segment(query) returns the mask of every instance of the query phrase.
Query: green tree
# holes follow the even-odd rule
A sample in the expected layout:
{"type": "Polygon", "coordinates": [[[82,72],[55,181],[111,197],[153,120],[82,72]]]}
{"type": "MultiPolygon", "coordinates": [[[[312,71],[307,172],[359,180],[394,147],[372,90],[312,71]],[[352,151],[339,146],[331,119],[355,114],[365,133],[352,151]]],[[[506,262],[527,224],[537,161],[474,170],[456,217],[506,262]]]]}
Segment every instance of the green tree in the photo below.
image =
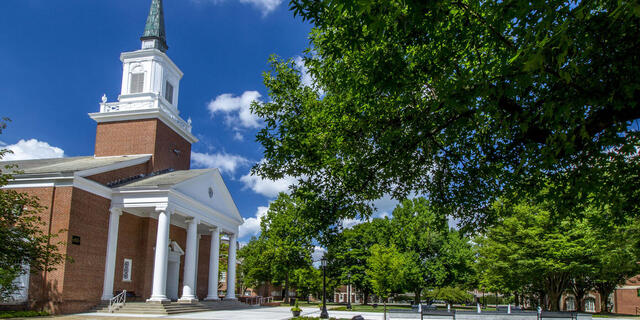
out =
{"type": "Polygon", "coordinates": [[[568,289],[573,276],[583,269],[583,263],[593,252],[593,247],[589,242],[588,229],[583,226],[574,227],[574,222],[567,219],[556,221],[543,205],[534,205],[525,202],[511,207],[498,202],[495,206],[498,211],[506,210],[510,212],[500,213],[504,218],[498,224],[487,231],[486,235],[477,238],[479,258],[479,266],[485,287],[491,290],[513,292],[528,286],[541,290],[548,296],[551,310],[558,311],[561,294],[568,289]]]}
{"type": "MultiPolygon", "coordinates": [[[[289,175],[300,178],[299,188],[311,189],[322,195],[332,195],[354,204],[363,204],[389,193],[399,200],[411,194],[426,194],[435,204],[455,212],[466,225],[479,226],[494,219],[490,206],[498,197],[537,194],[551,180],[559,191],[545,194],[550,197],[563,197],[562,204],[569,208],[582,204],[588,195],[596,197],[598,205],[608,204],[615,214],[638,214],[639,178],[640,164],[638,127],[630,124],[640,117],[640,53],[638,0],[561,1],[557,0],[513,1],[405,1],[291,0],[292,12],[315,25],[310,35],[311,43],[303,62],[314,80],[311,85],[302,81],[302,72],[293,60],[271,59],[271,70],[264,75],[264,82],[269,91],[269,103],[253,104],[253,111],[266,122],[256,139],[263,145],[265,161],[253,168],[260,175],[274,179],[289,175]]],[[[343,211],[331,211],[323,219],[345,218],[343,211]]]]}
{"type": "MultiPolygon", "coordinates": [[[[41,220],[41,212],[46,208],[39,204],[38,198],[25,193],[21,193],[10,189],[4,189],[13,178],[13,173],[19,173],[14,166],[0,164],[0,301],[8,298],[17,289],[14,280],[19,276],[25,273],[30,268],[31,272],[38,271],[52,271],[65,260],[66,256],[60,252],[61,241],[56,240],[58,234],[46,234],[45,222],[41,220]]],[[[6,127],[7,118],[0,119],[0,135],[6,127]]],[[[0,160],[11,151],[4,149],[0,151],[0,160]]]]}
{"type": "Polygon", "coordinates": [[[263,254],[266,248],[266,241],[262,238],[253,237],[246,245],[239,249],[237,254],[242,266],[239,271],[242,282],[242,286],[246,288],[255,288],[264,283],[271,280],[271,273],[270,266],[267,261],[264,260],[263,254]]]}
{"type": "Polygon", "coordinates": [[[386,307],[387,300],[392,293],[396,293],[401,291],[403,286],[404,270],[403,264],[405,263],[403,255],[393,246],[386,247],[375,243],[370,249],[370,256],[367,260],[367,267],[366,274],[370,277],[373,291],[376,295],[384,300],[384,319],[386,319],[386,307]]]}
{"type": "Polygon", "coordinates": [[[373,291],[370,278],[366,272],[367,266],[367,260],[370,255],[370,249],[373,245],[378,244],[385,245],[389,242],[388,238],[391,233],[389,219],[374,219],[354,226],[339,233],[336,238],[329,242],[327,256],[332,273],[345,284],[349,281],[355,289],[363,293],[364,304],[367,304],[369,296],[373,291]]]}
{"type": "Polygon", "coordinates": [[[455,287],[444,287],[440,288],[436,288],[426,294],[430,299],[435,300],[444,300],[447,304],[462,303],[472,301],[473,296],[462,289],[455,287]]]}
{"type": "Polygon", "coordinates": [[[468,239],[462,236],[459,232],[449,229],[446,215],[434,209],[425,198],[416,198],[412,200],[406,199],[394,209],[391,221],[392,241],[405,258],[405,289],[414,293],[416,305],[421,299],[421,292],[425,289],[433,288],[437,286],[448,286],[462,284],[466,282],[473,270],[473,251],[468,239]]]}
{"type": "Polygon", "coordinates": [[[309,267],[311,263],[311,255],[313,251],[312,235],[309,231],[309,226],[300,213],[301,210],[305,210],[305,205],[297,199],[282,192],[270,205],[267,213],[261,222],[261,232],[260,239],[264,242],[264,250],[261,255],[263,262],[269,266],[271,281],[276,284],[283,284],[285,292],[284,300],[289,300],[289,289],[295,270],[309,267]]]}
{"type": "Polygon", "coordinates": [[[292,280],[292,284],[296,289],[296,296],[299,298],[305,297],[308,302],[311,294],[312,294],[316,297],[321,297],[322,289],[322,271],[312,266],[307,266],[309,267],[296,269],[292,280]]]}
{"type": "Polygon", "coordinates": [[[598,225],[594,227],[594,231],[591,240],[594,247],[593,254],[596,260],[591,279],[593,286],[599,292],[601,301],[601,311],[605,313],[610,312],[610,304],[609,297],[618,285],[623,285],[627,279],[640,273],[640,265],[637,263],[640,258],[640,231],[638,227],[638,221],[629,219],[624,223],[617,223],[611,219],[607,220],[603,219],[601,214],[591,219],[593,221],[597,221],[598,225]]]}

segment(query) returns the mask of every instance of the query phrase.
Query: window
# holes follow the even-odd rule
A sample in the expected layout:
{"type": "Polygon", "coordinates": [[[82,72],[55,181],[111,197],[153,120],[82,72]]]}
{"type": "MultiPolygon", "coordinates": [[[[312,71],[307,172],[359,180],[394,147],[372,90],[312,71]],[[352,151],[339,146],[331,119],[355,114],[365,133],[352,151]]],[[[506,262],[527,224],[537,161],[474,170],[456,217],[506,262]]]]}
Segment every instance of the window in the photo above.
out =
{"type": "Polygon", "coordinates": [[[576,302],[575,298],[570,296],[566,298],[566,311],[576,311],[576,302]]]}
{"type": "Polygon", "coordinates": [[[219,282],[226,282],[226,272],[221,272],[221,274],[219,282]]]}
{"type": "Polygon", "coordinates": [[[165,98],[169,103],[173,104],[173,97],[174,91],[173,87],[169,81],[166,82],[165,91],[165,98]]]}
{"type": "Polygon", "coordinates": [[[144,73],[133,73],[131,74],[130,83],[130,93],[139,93],[143,92],[144,86],[144,73]]]}
{"type": "Polygon", "coordinates": [[[585,302],[585,311],[588,312],[595,312],[595,299],[591,297],[587,298],[586,297],[584,304],[585,302]]]}
{"type": "Polygon", "coordinates": [[[124,259],[123,268],[123,281],[131,281],[132,261],[131,259],[124,259]]]}

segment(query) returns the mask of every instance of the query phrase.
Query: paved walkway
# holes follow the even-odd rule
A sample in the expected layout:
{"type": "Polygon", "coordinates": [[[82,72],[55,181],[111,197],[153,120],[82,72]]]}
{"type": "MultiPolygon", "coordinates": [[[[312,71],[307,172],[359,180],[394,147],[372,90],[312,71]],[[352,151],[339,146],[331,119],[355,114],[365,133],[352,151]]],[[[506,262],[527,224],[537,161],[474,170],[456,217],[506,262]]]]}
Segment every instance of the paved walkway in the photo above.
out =
{"type": "MultiPolygon", "coordinates": [[[[143,320],[147,318],[176,319],[200,319],[223,320],[285,320],[291,318],[290,307],[261,307],[263,308],[244,309],[238,310],[212,311],[164,316],[156,315],[124,314],[89,313],[55,317],[55,319],[74,320],[110,320],[133,319],[143,320]]],[[[339,319],[350,319],[356,315],[361,315],[368,320],[383,320],[383,314],[375,312],[365,312],[333,311],[329,310],[329,316],[339,319]]],[[[319,308],[303,307],[302,316],[318,317],[320,313],[319,308]]],[[[593,318],[600,320],[623,320],[626,318],[593,318]]],[[[632,320],[638,320],[638,318],[628,318],[632,320]]]]}
{"type": "MultiPolygon", "coordinates": [[[[232,310],[212,311],[193,313],[171,315],[167,316],[155,315],[127,314],[89,313],[71,315],[59,317],[55,317],[55,319],[75,320],[101,320],[142,319],[149,318],[176,319],[200,319],[223,320],[281,320],[290,319],[292,316],[289,306],[285,307],[266,307],[250,309],[232,310]]],[[[361,312],[335,311],[328,310],[330,317],[341,319],[350,319],[356,315],[361,315],[368,320],[383,320],[383,313],[361,312]]],[[[303,307],[301,316],[319,317],[321,311],[317,308],[303,307]]]]}

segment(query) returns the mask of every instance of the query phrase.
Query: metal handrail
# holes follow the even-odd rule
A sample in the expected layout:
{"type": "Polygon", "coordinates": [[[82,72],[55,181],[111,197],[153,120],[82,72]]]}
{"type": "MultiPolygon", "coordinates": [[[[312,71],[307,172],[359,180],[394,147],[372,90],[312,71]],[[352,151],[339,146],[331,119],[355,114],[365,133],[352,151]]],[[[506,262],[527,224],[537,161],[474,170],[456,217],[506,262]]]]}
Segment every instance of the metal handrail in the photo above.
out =
{"type": "Polygon", "coordinates": [[[110,299],[108,309],[110,313],[112,313],[121,307],[125,305],[126,301],[126,290],[124,290],[119,294],[110,299]]]}

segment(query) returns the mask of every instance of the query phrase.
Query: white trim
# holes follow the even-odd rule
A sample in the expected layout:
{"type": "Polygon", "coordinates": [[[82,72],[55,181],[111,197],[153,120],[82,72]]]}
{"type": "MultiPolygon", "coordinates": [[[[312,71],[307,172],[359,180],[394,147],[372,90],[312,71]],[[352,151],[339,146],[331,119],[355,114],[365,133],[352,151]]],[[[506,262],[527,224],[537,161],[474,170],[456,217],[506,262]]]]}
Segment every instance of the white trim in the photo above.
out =
{"type": "Polygon", "coordinates": [[[640,285],[624,285],[616,287],[617,290],[626,290],[624,289],[635,290],[640,289],[640,285]]]}
{"type": "Polygon", "coordinates": [[[171,59],[170,57],[163,52],[159,50],[154,48],[155,49],[143,49],[135,51],[129,52],[124,52],[120,54],[120,59],[123,64],[125,60],[138,58],[142,61],[149,60],[157,60],[163,62],[167,62],[170,68],[179,75],[181,80],[184,74],[171,59]]]}
{"type": "Polygon", "coordinates": [[[5,189],[26,188],[34,188],[51,187],[55,186],[55,183],[53,182],[33,183],[13,184],[10,181],[9,184],[0,187],[0,189],[5,189]]]}
{"type": "Polygon", "coordinates": [[[179,191],[171,189],[173,190],[169,190],[169,196],[173,196],[180,200],[185,202],[187,208],[191,208],[193,205],[193,210],[198,210],[198,212],[202,211],[211,215],[215,217],[222,218],[230,222],[235,225],[236,224],[240,225],[245,222],[242,220],[235,219],[217,210],[207,206],[198,201],[179,191]]]}
{"type": "Polygon", "coordinates": [[[112,189],[96,182],[82,177],[76,177],[73,181],[73,187],[86,191],[107,199],[111,199],[112,193],[112,189]]]}
{"type": "Polygon", "coordinates": [[[8,182],[8,184],[0,187],[2,189],[29,188],[56,187],[62,187],[73,186],[73,176],[56,176],[52,177],[50,176],[48,177],[23,177],[15,178],[8,182]]]}
{"type": "MultiPolygon", "coordinates": [[[[139,157],[129,160],[127,160],[112,164],[90,169],[75,172],[75,176],[83,177],[90,176],[102,173],[116,170],[136,165],[142,164],[148,162],[151,158],[151,154],[144,154],[139,157]]],[[[108,158],[106,157],[95,157],[96,159],[103,158],[108,158]]],[[[115,157],[121,157],[120,155],[115,157]]]]}

